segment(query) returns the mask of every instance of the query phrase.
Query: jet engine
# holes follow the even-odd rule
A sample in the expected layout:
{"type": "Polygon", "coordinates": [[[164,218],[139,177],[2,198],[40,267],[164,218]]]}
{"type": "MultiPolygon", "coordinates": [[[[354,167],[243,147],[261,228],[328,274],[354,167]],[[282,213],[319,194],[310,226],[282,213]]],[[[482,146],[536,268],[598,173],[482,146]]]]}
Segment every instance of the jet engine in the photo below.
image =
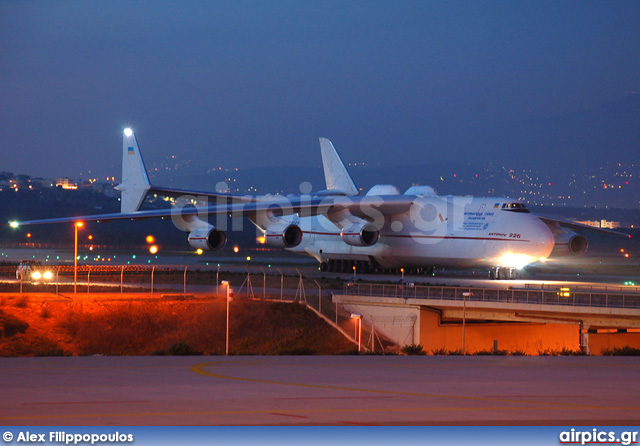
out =
{"type": "Polygon", "coordinates": [[[588,250],[588,240],[584,236],[571,231],[565,231],[565,232],[555,235],[554,242],[555,243],[554,250],[554,254],[559,255],[582,255],[588,250]]]}
{"type": "Polygon", "coordinates": [[[359,222],[343,228],[341,234],[342,240],[349,245],[354,246],[373,246],[379,239],[379,230],[372,223],[364,222],[359,222]]]}
{"type": "Polygon", "coordinates": [[[212,226],[197,228],[190,232],[188,238],[188,243],[194,248],[206,250],[217,250],[223,248],[228,240],[225,232],[217,229],[212,226]]]}
{"type": "Polygon", "coordinates": [[[297,225],[284,223],[286,224],[277,224],[268,227],[265,232],[266,243],[278,247],[291,248],[300,244],[303,237],[303,232],[297,225]]]}

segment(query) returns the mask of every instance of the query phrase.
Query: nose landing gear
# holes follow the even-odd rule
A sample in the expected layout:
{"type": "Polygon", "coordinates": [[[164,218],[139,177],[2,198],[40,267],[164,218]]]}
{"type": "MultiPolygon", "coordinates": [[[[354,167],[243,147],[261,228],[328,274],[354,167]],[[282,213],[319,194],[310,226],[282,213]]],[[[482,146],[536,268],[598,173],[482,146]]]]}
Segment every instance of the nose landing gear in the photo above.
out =
{"type": "Polygon", "coordinates": [[[490,280],[515,280],[517,277],[517,268],[509,267],[495,267],[490,269],[490,280]]]}

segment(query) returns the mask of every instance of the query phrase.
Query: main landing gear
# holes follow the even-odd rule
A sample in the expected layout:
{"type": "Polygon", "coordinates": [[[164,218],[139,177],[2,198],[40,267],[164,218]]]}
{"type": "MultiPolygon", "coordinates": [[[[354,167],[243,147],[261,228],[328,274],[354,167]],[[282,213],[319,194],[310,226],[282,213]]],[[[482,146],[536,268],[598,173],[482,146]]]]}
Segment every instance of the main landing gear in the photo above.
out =
{"type": "Polygon", "coordinates": [[[405,268],[402,272],[402,268],[395,268],[391,269],[387,268],[383,268],[372,259],[371,261],[357,261],[347,260],[331,259],[320,264],[320,271],[325,272],[354,273],[353,272],[355,266],[356,273],[361,274],[375,273],[378,274],[398,274],[403,273],[409,275],[416,275],[423,274],[429,276],[433,275],[434,267],[427,267],[405,268]]]}

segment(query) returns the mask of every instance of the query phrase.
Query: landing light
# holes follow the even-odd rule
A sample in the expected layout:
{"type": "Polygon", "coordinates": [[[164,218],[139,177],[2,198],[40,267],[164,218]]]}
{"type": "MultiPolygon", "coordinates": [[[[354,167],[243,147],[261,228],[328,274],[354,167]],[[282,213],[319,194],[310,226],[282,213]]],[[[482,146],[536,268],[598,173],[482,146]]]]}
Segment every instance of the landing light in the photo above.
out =
{"type": "Polygon", "coordinates": [[[19,223],[16,221],[11,221],[9,224],[10,227],[14,229],[19,227],[19,223]]]}
{"type": "Polygon", "coordinates": [[[521,269],[531,263],[535,260],[534,258],[525,254],[509,253],[504,253],[498,261],[499,266],[506,267],[521,269]]]}
{"type": "Polygon", "coordinates": [[[40,272],[36,271],[32,273],[31,276],[34,280],[39,280],[42,276],[40,272]]]}
{"type": "Polygon", "coordinates": [[[130,137],[131,137],[133,133],[131,129],[129,128],[125,128],[124,131],[125,136],[130,137]]]}
{"type": "Polygon", "coordinates": [[[53,275],[51,271],[46,271],[43,275],[44,279],[49,280],[53,277],[53,275]]]}

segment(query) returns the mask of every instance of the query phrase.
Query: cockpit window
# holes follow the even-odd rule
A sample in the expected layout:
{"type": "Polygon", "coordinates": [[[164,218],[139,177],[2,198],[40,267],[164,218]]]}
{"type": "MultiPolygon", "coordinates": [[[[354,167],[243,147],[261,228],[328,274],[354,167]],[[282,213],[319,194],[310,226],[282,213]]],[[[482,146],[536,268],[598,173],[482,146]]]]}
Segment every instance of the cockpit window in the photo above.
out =
{"type": "Polygon", "coordinates": [[[504,210],[514,212],[528,213],[529,211],[523,203],[504,203],[502,206],[502,210],[504,210]]]}

